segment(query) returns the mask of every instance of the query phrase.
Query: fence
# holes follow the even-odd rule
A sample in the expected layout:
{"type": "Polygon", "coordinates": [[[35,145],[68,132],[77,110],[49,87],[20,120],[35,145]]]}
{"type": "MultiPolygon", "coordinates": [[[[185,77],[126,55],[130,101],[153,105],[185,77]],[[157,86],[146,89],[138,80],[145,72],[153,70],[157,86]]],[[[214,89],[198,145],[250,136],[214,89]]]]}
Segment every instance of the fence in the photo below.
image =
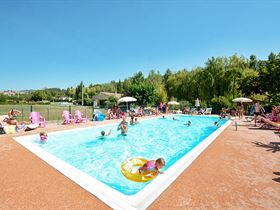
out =
{"type": "Polygon", "coordinates": [[[75,111],[76,110],[80,110],[83,114],[86,117],[90,119],[92,118],[93,109],[89,106],[75,106],[73,105],[69,106],[49,105],[0,105],[0,115],[7,115],[7,114],[11,109],[15,109],[21,111],[22,114],[19,116],[17,116],[17,120],[22,121],[29,121],[29,113],[33,111],[40,112],[42,117],[43,117],[48,121],[62,121],[62,113],[64,110],[68,110],[74,117],[75,111]]]}

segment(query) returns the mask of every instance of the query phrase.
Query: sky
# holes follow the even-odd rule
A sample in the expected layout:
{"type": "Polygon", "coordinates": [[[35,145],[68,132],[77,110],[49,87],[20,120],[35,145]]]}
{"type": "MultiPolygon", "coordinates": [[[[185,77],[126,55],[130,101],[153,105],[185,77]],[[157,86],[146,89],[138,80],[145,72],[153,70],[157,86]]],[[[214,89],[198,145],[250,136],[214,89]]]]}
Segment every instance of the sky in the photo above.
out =
{"type": "Polygon", "coordinates": [[[164,73],[169,67],[173,72],[184,68],[190,70],[198,65],[203,67],[208,58],[220,56],[242,55],[248,58],[251,54],[255,54],[258,59],[266,59],[270,52],[280,53],[280,1],[275,0],[151,0],[59,0],[0,0],[0,90],[9,90],[38,89],[54,87],[65,88],[72,86],[76,87],[82,80],[85,85],[122,80],[141,70],[146,76],[151,69],[164,73]]]}

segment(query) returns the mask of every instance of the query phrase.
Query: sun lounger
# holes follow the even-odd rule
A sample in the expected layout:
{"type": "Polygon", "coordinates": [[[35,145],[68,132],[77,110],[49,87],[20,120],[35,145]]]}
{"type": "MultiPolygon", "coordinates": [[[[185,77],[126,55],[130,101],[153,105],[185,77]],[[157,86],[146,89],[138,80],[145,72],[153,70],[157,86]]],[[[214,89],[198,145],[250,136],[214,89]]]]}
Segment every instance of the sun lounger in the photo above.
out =
{"type": "Polygon", "coordinates": [[[253,121],[254,120],[254,116],[244,116],[246,121],[249,122],[253,121]]]}
{"type": "Polygon", "coordinates": [[[197,112],[196,108],[192,108],[190,111],[191,114],[198,114],[198,110],[197,112]]]}
{"type": "Polygon", "coordinates": [[[16,133],[16,126],[14,125],[7,125],[3,126],[3,128],[6,134],[11,134],[16,133]]]}
{"type": "Polygon", "coordinates": [[[31,124],[37,124],[41,127],[45,127],[46,126],[46,122],[45,118],[42,117],[39,112],[31,112],[29,116],[29,118],[31,122],[31,124]]]}
{"type": "Polygon", "coordinates": [[[75,112],[75,116],[76,122],[75,120],[76,123],[87,122],[88,120],[88,119],[83,117],[83,113],[79,110],[76,110],[75,112]]]}
{"type": "Polygon", "coordinates": [[[212,112],[212,108],[206,108],[205,112],[202,114],[207,115],[209,114],[209,116],[212,112]]]}
{"type": "Polygon", "coordinates": [[[62,118],[63,116],[64,120],[63,124],[69,124],[73,122],[74,122],[76,121],[72,118],[70,113],[68,112],[70,111],[65,110],[64,112],[63,110],[62,118]]]}

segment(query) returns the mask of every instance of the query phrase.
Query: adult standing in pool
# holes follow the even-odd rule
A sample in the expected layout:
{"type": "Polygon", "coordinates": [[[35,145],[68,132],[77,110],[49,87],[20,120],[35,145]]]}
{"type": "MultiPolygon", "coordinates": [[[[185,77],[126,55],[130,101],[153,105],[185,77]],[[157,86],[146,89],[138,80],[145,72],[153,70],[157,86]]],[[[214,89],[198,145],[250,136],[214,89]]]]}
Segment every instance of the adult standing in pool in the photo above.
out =
{"type": "Polygon", "coordinates": [[[126,117],[123,117],[121,122],[118,126],[118,129],[116,130],[121,130],[121,134],[124,135],[126,135],[128,131],[128,123],[125,118],[126,117]]]}

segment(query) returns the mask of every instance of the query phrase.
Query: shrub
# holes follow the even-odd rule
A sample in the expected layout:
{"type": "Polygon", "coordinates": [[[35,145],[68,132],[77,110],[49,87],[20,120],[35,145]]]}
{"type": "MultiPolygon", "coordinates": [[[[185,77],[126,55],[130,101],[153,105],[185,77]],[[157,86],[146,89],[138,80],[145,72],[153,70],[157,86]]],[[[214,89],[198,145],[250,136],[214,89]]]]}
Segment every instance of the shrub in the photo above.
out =
{"type": "Polygon", "coordinates": [[[230,107],[231,104],[227,98],[222,96],[218,96],[220,97],[216,97],[212,98],[211,102],[212,110],[213,113],[218,114],[220,113],[223,107],[227,108],[230,107]]]}

